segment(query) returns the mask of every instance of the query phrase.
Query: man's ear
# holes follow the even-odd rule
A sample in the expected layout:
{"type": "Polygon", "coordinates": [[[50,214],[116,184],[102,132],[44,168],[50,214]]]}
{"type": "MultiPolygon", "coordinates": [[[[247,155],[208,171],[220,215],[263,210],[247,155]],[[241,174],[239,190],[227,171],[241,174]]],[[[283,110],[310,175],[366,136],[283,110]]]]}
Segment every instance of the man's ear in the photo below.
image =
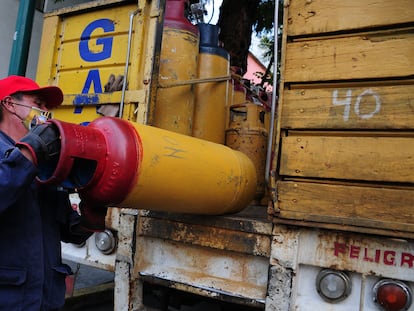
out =
{"type": "Polygon", "coordinates": [[[8,110],[10,113],[12,108],[14,111],[13,101],[12,103],[12,98],[11,96],[7,96],[3,98],[2,102],[2,106],[7,110],[8,110]]]}

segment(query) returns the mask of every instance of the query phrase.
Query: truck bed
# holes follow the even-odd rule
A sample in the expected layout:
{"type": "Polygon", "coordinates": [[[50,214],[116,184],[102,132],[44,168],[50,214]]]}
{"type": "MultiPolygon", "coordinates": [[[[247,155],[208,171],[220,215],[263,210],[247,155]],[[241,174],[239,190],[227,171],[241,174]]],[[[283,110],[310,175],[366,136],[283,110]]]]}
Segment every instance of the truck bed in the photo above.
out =
{"type": "Polygon", "coordinates": [[[266,295],[272,228],[272,222],[268,218],[265,206],[251,206],[237,214],[222,216],[200,216],[173,214],[149,211],[142,211],[139,217],[134,270],[135,278],[161,285],[183,290],[205,296],[228,300],[232,298],[247,305],[259,306],[263,305],[266,295]]]}

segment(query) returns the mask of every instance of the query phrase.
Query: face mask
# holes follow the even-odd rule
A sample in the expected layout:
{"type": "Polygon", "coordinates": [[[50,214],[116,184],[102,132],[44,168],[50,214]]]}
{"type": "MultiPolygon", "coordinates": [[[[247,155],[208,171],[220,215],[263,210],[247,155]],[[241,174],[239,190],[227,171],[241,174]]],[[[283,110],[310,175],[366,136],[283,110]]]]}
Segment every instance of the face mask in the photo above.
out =
{"type": "Polygon", "coordinates": [[[48,120],[52,118],[52,113],[35,107],[31,107],[31,109],[27,117],[23,119],[22,120],[23,123],[25,127],[29,130],[35,126],[41,124],[45,123],[48,120]]]}

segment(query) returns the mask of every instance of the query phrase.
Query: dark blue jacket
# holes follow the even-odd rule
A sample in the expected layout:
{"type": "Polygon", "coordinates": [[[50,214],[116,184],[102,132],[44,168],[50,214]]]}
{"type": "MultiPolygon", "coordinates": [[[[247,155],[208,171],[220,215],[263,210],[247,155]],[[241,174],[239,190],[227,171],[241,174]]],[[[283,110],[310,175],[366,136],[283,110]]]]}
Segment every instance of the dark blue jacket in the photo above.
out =
{"type": "Polygon", "coordinates": [[[67,193],[61,188],[40,185],[34,180],[38,169],[15,148],[13,140],[0,131],[0,311],[42,311],[59,309],[64,303],[65,289],[65,277],[71,272],[69,267],[61,262],[61,246],[60,241],[79,243],[86,239],[88,235],[74,234],[71,229],[79,223],[79,215],[72,210],[67,193]]]}

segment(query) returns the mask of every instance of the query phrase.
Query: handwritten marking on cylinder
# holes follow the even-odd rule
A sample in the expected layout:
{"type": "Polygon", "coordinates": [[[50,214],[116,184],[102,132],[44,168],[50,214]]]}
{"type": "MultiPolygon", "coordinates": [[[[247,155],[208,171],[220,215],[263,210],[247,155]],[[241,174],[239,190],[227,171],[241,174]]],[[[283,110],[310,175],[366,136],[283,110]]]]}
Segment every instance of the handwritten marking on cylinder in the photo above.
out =
{"type": "Polygon", "coordinates": [[[177,155],[177,153],[184,152],[185,152],[184,150],[170,147],[166,147],[164,148],[171,151],[171,153],[165,155],[168,157],[183,158],[182,156],[177,155]]]}
{"type": "Polygon", "coordinates": [[[167,146],[166,146],[163,148],[171,152],[168,153],[164,155],[168,157],[183,158],[183,157],[176,154],[181,153],[179,152],[184,153],[185,151],[185,150],[175,147],[176,146],[180,145],[180,143],[173,138],[168,136],[163,136],[163,140],[165,141],[167,146]]]}

